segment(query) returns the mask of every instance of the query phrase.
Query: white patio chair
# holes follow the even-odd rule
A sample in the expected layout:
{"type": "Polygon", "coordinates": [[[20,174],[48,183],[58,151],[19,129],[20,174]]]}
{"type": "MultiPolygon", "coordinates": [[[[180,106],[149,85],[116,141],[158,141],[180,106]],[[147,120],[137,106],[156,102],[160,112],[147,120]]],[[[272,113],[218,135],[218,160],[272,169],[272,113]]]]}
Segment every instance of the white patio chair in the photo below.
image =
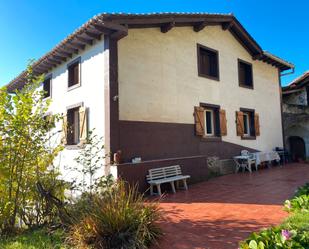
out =
{"type": "Polygon", "coordinates": [[[258,164],[257,166],[256,161],[254,154],[253,154],[246,150],[242,150],[241,153],[242,156],[248,156],[248,160],[247,158],[246,162],[248,165],[248,166],[250,173],[252,169],[251,165],[253,165],[254,163],[257,172],[258,168],[258,164]]]}

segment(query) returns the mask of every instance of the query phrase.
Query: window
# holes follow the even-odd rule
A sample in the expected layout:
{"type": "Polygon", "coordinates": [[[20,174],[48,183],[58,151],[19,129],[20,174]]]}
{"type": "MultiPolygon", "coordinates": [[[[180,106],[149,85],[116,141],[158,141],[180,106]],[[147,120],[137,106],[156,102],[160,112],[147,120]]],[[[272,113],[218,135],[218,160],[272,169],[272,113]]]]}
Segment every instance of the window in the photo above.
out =
{"type": "Polygon", "coordinates": [[[238,59],[238,63],[239,79],[239,86],[250,88],[253,88],[253,79],[252,64],[249,63],[238,59]]]}
{"type": "Polygon", "coordinates": [[[243,132],[242,137],[246,138],[250,137],[254,137],[256,136],[255,131],[255,111],[252,109],[239,108],[242,114],[243,118],[242,122],[244,123],[242,124],[243,130],[242,128],[243,132]]]}
{"type": "Polygon", "coordinates": [[[205,135],[208,136],[214,136],[214,110],[208,109],[206,109],[205,112],[205,135]]]}
{"type": "Polygon", "coordinates": [[[68,65],[68,86],[69,88],[75,86],[79,86],[80,84],[80,58],[78,58],[69,64],[68,65]]]}
{"type": "Polygon", "coordinates": [[[45,79],[43,83],[44,98],[48,98],[51,97],[51,77],[49,77],[45,79]]]}
{"type": "Polygon", "coordinates": [[[80,120],[79,115],[79,107],[74,108],[70,109],[67,112],[67,144],[70,145],[77,145],[79,142],[80,125],[79,120],[80,120]]]}
{"type": "Polygon", "coordinates": [[[217,139],[227,135],[227,126],[226,115],[225,110],[221,109],[220,110],[220,106],[211,104],[200,103],[200,106],[195,106],[194,109],[195,132],[195,135],[210,139],[217,139]]]}
{"type": "Polygon", "coordinates": [[[244,136],[250,136],[250,120],[249,115],[248,113],[244,113],[243,116],[243,121],[244,125],[243,123],[244,129],[244,136]]]}
{"type": "Polygon", "coordinates": [[[198,58],[198,75],[202,77],[206,77],[212,79],[219,80],[219,68],[218,51],[214,50],[198,44],[197,46],[198,58]]]}
{"type": "Polygon", "coordinates": [[[80,104],[77,104],[67,108],[67,113],[68,114],[64,115],[63,121],[62,136],[62,143],[65,145],[76,145],[80,146],[86,143],[88,134],[88,109],[83,106],[83,103],[78,103],[80,104]]]}

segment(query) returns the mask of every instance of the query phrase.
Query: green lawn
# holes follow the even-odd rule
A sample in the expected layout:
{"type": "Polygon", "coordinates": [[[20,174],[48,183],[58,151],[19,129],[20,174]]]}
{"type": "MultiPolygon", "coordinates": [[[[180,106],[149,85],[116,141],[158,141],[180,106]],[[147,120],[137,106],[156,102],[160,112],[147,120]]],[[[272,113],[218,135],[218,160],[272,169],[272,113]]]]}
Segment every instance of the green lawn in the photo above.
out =
{"type": "Polygon", "coordinates": [[[64,232],[61,230],[54,231],[53,233],[47,233],[47,231],[43,229],[39,230],[38,230],[21,234],[17,236],[4,239],[0,237],[0,249],[67,249],[70,247],[65,246],[63,242],[64,236],[64,232]]]}

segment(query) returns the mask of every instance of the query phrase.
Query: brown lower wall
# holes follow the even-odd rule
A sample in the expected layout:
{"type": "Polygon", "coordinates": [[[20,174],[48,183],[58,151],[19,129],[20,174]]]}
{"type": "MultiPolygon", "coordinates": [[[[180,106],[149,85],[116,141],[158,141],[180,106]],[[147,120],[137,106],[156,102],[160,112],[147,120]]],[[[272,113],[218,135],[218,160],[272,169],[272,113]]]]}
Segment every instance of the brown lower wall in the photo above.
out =
{"type": "Polygon", "coordinates": [[[207,179],[209,174],[207,166],[207,157],[203,156],[196,156],[194,157],[177,158],[169,159],[155,160],[134,164],[130,163],[122,164],[117,166],[118,177],[125,180],[131,184],[138,184],[139,189],[142,193],[147,190],[149,186],[146,181],[146,175],[148,174],[148,170],[154,168],[169,166],[174,165],[180,165],[184,175],[190,175],[191,177],[188,182],[189,184],[199,182],[207,179]]]}
{"type": "Polygon", "coordinates": [[[184,174],[192,175],[189,183],[202,181],[208,178],[207,162],[207,158],[211,156],[216,156],[222,159],[231,159],[234,155],[239,155],[241,150],[245,149],[250,151],[254,150],[236,144],[220,141],[209,141],[194,135],[194,125],[188,124],[164,123],[130,121],[119,121],[119,148],[122,152],[122,164],[118,165],[118,176],[132,184],[138,183],[140,191],[145,191],[148,187],[146,181],[146,177],[149,169],[174,165],[180,165],[184,174]],[[141,157],[142,162],[137,164],[128,163],[135,157],[141,157]]]}
{"type": "Polygon", "coordinates": [[[228,159],[239,154],[241,150],[246,149],[253,152],[254,150],[236,144],[220,141],[210,141],[194,135],[194,124],[165,123],[153,122],[127,121],[119,121],[119,148],[122,152],[122,162],[131,162],[132,157],[141,157],[143,161],[161,159],[198,156],[198,155],[209,156],[217,156],[221,159],[228,159]]]}

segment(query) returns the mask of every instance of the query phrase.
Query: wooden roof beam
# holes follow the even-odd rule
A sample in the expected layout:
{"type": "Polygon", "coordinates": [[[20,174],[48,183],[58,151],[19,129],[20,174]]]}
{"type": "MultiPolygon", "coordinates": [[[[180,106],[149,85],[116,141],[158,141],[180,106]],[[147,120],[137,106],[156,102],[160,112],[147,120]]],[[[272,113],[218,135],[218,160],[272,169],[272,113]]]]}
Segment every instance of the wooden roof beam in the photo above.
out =
{"type": "Polygon", "coordinates": [[[198,32],[202,30],[207,26],[207,22],[205,20],[204,22],[200,22],[197,24],[193,26],[193,30],[196,32],[198,32]]]}
{"type": "Polygon", "coordinates": [[[86,35],[91,38],[99,40],[101,39],[101,34],[96,33],[94,32],[86,31],[85,34],[86,35]]]}
{"type": "Polygon", "coordinates": [[[57,59],[55,60],[60,60],[64,62],[67,60],[66,57],[55,54],[54,56],[53,54],[53,58],[57,59]]]}
{"type": "Polygon", "coordinates": [[[73,48],[75,48],[79,50],[80,48],[80,50],[84,50],[85,48],[85,44],[77,42],[72,42],[74,41],[70,42],[67,44],[70,48],[70,46],[73,48]]]}
{"type": "Polygon", "coordinates": [[[74,46],[71,45],[67,43],[67,45],[66,43],[63,47],[64,50],[68,52],[73,54],[76,53],[77,54],[78,53],[78,49],[74,46]]]}
{"type": "Polygon", "coordinates": [[[174,22],[170,22],[165,24],[160,27],[162,33],[166,33],[172,29],[174,26],[175,28],[175,22],[173,21],[174,22]]]}
{"type": "Polygon", "coordinates": [[[225,30],[229,30],[234,26],[234,22],[230,21],[232,22],[226,22],[222,23],[222,29],[225,30]]]}
{"type": "Polygon", "coordinates": [[[88,39],[80,36],[77,36],[76,39],[80,41],[82,43],[88,45],[92,45],[93,44],[93,40],[92,39],[88,39]]]}
{"type": "Polygon", "coordinates": [[[55,67],[58,65],[56,64],[51,62],[47,60],[48,61],[44,61],[42,62],[44,66],[45,65],[49,67],[55,67]]]}
{"type": "Polygon", "coordinates": [[[62,62],[62,60],[55,59],[54,57],[52,58],[48,58],[48,62],[49,61],[56,64],[60,65],[62,62]]]}
{"type": "Polygon", "coordinates": [[[263,58],[263,54],[255,54],[257,55],[253,55],[252,58],[254,60],[259,60],[263,58]]]}
{"type": "Polygon", "coordinates": [[[110,30],[126,32],[128,31],[128,26],[126,25],[121,25],[121,24],[109,21],[105,21],[101,22],[102,21],[97,21],[93,26],[98,30],[106,34],[109,34],[110,32],[110,30]]]}
{"type": "Polygon", "coordinates": [[[57,51],[57,53],[61,56],[63,56],[71,58],[72,57],[72,53],[71,53],[66,50],[63,50],[66,48],[62,48],[62,49],[57,51]]]}
{"type": "Polygon", "coordinates": [[[110,29],[104,26],[98,24],[94,24],[93,26],[95,29],[101,33],[106,34],[110,33],[110,29]]]}
{"type": "Polygon", "coordinates": [[[33,70],[39,74],[41,74],[49,71],[51,68],[46,65],[38,64],[40,65],[37,65],[35,70],[33,70]]]}

